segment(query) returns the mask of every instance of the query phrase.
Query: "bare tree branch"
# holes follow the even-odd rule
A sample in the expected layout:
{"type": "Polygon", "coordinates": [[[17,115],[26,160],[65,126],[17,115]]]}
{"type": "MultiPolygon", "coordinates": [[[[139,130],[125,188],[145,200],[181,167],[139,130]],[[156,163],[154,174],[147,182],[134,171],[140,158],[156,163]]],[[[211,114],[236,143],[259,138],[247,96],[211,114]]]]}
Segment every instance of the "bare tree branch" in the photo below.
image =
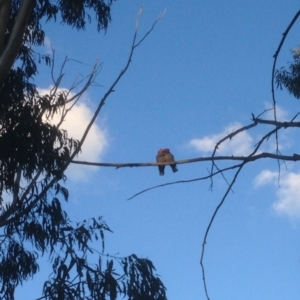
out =
{"type": "Polygon", "coordinates": [[[222,199],[216,208],[212,216],[208,225],[203,239],[201,256],[200,261],[200,263],[202,271],[202,277],[204,285],[205,292],[207,299],[208,300],[210,300],[208,293],[207,285],[205,275],[205,270],[203,261],[204,259],[205,249],[209,232],[213,222],[219,210],[222,206],[224,203],[226,199],[228,194],[232,188],[238,176],[244,165],[244,163],[240,165],[239,168],[235,174],[222,199]]]}
{"type": "MultiPolygon", "coordinates": [[[[199,162],[208,161],[212,161],[212,162],[220,160],[227,161],[231,161],[236,160],[245,162],[249,162],[257,160],[263,158],[268,158],[281,160],[294,161],[300,160],[297,154],[290,155],[286,155],[276,154],[265,152],[258,154],[254,155],[259,149],[262,143],[266,140],[270,138],[270,136],[280,129],[295,128],[300,127],[300,122],[282,122],[271,120],[266,120],[252,117],[253,123],[242,127],[232,132],[217,142],[215,147],[211,156],[188,159],[175,161],[176,164],[183,164],[199,162]],[[254,151],[247,156],[216,156],[216,153],[221,144],[225,142],[226,140],[230,140],[240,133],[244,131],[248,130],[258,125],[258,124],[271,125],[275,126],[276,128],[270,131],[264,136],[260,140],[255,147],[254,151]]],[[[77,164],[93,166],[104,167],[113,167],[117,168],[128,167],[143,167],[165,165],[170,165],[170,163],[159,163],[155,162],[143,163],[106,163],[83,161],[72,159],[69,163],[77,164]]],[[[211,173],[213,173],[213,167],[216,165],[212,165],[211,173]]],[[[293,120],[297,117],[297,113],[293,120]]]]}
{"type": "MultiPolygon", "coordinates": [[[[282,155],[265,152],[259,154],[251,156],[215,156],[201,157],[175,161],[171,164],[185,164],[198,162],[211,161],[241,161],[246,163],[255,161],[264,158],[278,159],[280,160],[293,161],[295,162],[300,160],[300,154],[286,155],[282,155]]],[[[106,167],[113,167],[117,168],[128,167],[146,167],[164,165],[170,165],[170,163],[158,163],[154,162],[144,163],[103,163],[73,160],[69,163],[77,164],[93,166],[106,167]]]]}
{"type": "Polygon", "coordinates": [[[198,178],[196,178],[188,180],[183,180],[171,182],[154,186],[141,191],[128,198],[127,201],[131,200],[136,197],[143,193],[144,193],[150,190],[166,186],[177,184],[186,183],[190,183],[198,181],[202,181],[213,177],[223,172],[230,170],[232,170],[241,166],[241,164],[237,164],[239,165],[236,165],[221,169],[212,174],[210,174],[206,176],[198,178]]]}
{"type": "MultiPolygon", "coordinates": [[[[147,37],[153,30],[158,21],[160,21],[162,19],[166,12],[166,9],[165,9],[162,14],[158,17],[146,34],[144,34],[144,35],[139,42],[137,42],[134,46],[134,48],[138,47],[147,37]]],[[[136,25],[136,30],[138,29],[139,21],[139,19],[141,15],[143,8],[142,6],[141,8],[138,15],[136,25]]]]}
{"type": "MultiPolygon", "coordinates": [[[[285,128],[283,129],[294,127],[300,127],[300,122],[292,122],[294,121],[289,122],[285,121],[286,122],[281,122],[273,120],[267,120],[256,118],[254,118],[254,121],[257,123],[262,124],[273,125],[279,128],[285,128]]],[[[297,114],[293,119],[293,120],[298,116],[298,112],[297,114]]]]}
{"type": "Polygon", "coordinates": [[[120,80],[126,72],[128,69],[131,63],[135,48],[152,32],[156,24],[161,18],[162,16],[157,19],[154,23],[150,30],[146,33],[138,43],[136,41],[138,29],[138,24],[143,8],[141,7],[137,17],[136,27],[132,43],[131,50],[128,57],[126,64],[124,68],[112,84],[99,103],[99,104],[95,112],[82,137],[77,148],[73,153],[71,156],[70,161],[70,163],[79,152],[89,132],[97,117],[100,112],[101,109],[104,105],[106,100],[111,93],[114,92],[114,89],[120,80]]]}

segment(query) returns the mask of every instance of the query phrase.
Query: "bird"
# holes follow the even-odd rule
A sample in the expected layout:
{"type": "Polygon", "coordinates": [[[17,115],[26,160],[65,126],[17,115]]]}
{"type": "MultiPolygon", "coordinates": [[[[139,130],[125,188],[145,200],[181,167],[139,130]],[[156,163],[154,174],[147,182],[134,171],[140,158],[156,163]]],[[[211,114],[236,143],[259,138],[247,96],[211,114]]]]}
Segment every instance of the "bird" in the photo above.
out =
{"type": "MultiPolygon", "coordinates": [[[[174,157],[170,151],[170,149],[166,148],[161,150],[164,155],[165,162],[174,162],[174,157]]],[[[172,169],[172,170],[174,173],[178,171],[177,166],[176,168],[176,164],[170,164],[170,166],[172,169]]]]}
{"type": "MultiPolygon", "coordinates": [[[[160,149],[159,148],[158,153],[156,157],[156,161],[157,163],[164,162],[165,162],[165,154],[164,154],[162,149],[160,149]]],[[[165,165],[159,165],[158,167],[159,171],[159,175],[161,176],[165,175],[164,174],[165,165]]]]}

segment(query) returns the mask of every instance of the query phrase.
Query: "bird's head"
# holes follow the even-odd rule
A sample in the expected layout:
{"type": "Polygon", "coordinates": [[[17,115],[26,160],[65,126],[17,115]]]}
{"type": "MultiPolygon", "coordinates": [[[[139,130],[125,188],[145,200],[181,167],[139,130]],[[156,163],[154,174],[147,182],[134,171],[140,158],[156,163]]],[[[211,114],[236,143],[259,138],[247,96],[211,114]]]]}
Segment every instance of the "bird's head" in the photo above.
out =
{"type": "Polygon", "coordinates": [[[166,148],[161,150],[163,151],[161,152],[166,153],[170,153],[170,149],[166,148]]]}

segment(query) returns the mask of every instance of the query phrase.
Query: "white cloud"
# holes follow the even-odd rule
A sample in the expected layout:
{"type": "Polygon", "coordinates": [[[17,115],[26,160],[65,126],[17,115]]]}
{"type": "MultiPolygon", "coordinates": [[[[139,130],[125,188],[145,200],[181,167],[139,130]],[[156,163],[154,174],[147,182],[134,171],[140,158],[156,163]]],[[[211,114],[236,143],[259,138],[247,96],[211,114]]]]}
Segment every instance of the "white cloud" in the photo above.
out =
{"type": "MultiPolygon", "coordinates": [[[[248,131],[241,131],[231,139],[228,139],[220,145],[217,151],[217,154],[227,155],[244,156],[249,155],[254,150],[253,145],[262,138],[262,135],[255,131],[255,136],[251,136],[248,131]]],[[[198,151],[206,153],[211,153],[218,142],[229,134],[244,126],[238,122],[234,122],[225,127],[222,132],[216,134],[204,136],[203,138],[196,138],[189,141],[189,145],[198,151]]],[[[259,152],[271,152],[276,151],[277,148],[282,151],[291,147],[291,142],[287,130],[280,131],[280,137],[278,145],[277,145],[274,134],[270,139],[266,139],[260,148],[259,152]]],[[[288,112],[278,105],[276,107],[276,112],[277,120],[282,121],[288,120],[288,112]]],[[[261,116],[262,119],[274,120],[274,111],[270,103],[266,103],[265,106],[267,111],[261,116]]],[[[259,129],[263,127],[273,129],[268,125],[264,125],[256,127],[259,129]]]]}
{"type": "MultiPolygon", "coordinates": [[[[74,158],[77,160],[82,160],[86,161],[99,162],[101,158],[108,145],[107,131],[99,126],[98,124],[94,123],[89,132],[81,150],[82,150],[77,157],[74,158]]],[[[68,133],[68,137],[71,137],[75,139],[80,140],[83,134],[93,115],[93,111],[84,103],[77,103],[70,111],[61,125],[60,128],[66,130],[68,133]]],[[[67,177],[74,180],[80,180],[87,179],[87,175],[91,172],[95,171],[97,167],[88,166],[71,164],[66,173],[67,177]]],[[[60,115],[54,115],[50,123],[57,124],[60,119],[60,115]]],[[[39,89],[40,94],[46,94],[51,89],[39,89]]]]}
{"type": "Polygon", "coordinates": [[[264,170],[257,176],[254,183],[258,187],[270,183],[274,184],[276,187],[276,193],[277,201],[273,203],[272,208],[277,215],[286,216],[293,221],[300,220],[300,173],[288,172],[282,172],[280,175],[280,183],[278,186],[278,172],[272,172],[268,170],[264,170]]]}
{"type": "Polygon", "coordinates": [[[300,220],[300,174],[292,173],[288,173],[280,182],[281,187],[278,189],[277,194],[278,200],[273,204],[273,208],[276,213],[280,215],[285,215],[293,220],[297,219],[300,220]]]}
{"type": "MultiPolygon", "coordinates": [[[[287,121],[288,119],[288,112],[281,107],[282,106],[276,105],[276,117],[278,121],[287,121]]],[[[274,114],[273,105],[269,103],[265,103],[265,107],[268,111],[262,116],[262,118],[270,120],[274,120],[274,114]]]]}
{"type": "MultiPolygon", "coordinates": [[[[230,155],[234,155],[238,156],[242,155],[246,155],[250,153],[252,145],[252,137],[246,131],[242,131],[231,139],[227,140],[220,145],[218,149],[218,154],[230,155]]],[[[220,133],[213,135],[207,136],[200,138],[192,139],[188,144],[199,151],[204,152],[212,152],[217,143],[223,138],[229,134],[242,127],[241,123],[235,122],[229,125],[220,133]]]]}
{"type": "MultiPolygon", "coordinates": [[[[78,160],[82,160],[95,162],[99,162],[104,151],[108,145],[107,137],[107,133],[105,129],[101,129],[96,123],[91,128],[85,141],[83,145],[81,153],[74,159],[78,160]]],[[[84,104],[80,103],[75,105],[67,116],[66,119],[61,126],[61,128],[67,130],[68,136],[80,140],[86,128],[92,117],[93,111],[92,113],[91,109],[84,104]]],[[[79,165],[71,165],[68,170],[67,174],[68,178],[75,179],[83,179],[86,177],[87,173],[96,170],[96,167],[87,166],[79,165]]]]}
{"type": "Polygon", "coordinates": [[[256,187],[260,187],[267,184],[272,183],[274,183],[277,178],[278,180],[278,172],[273,172],[269,170],[264,170],[255,178],[254,182],[254,186],[256,187]]]}

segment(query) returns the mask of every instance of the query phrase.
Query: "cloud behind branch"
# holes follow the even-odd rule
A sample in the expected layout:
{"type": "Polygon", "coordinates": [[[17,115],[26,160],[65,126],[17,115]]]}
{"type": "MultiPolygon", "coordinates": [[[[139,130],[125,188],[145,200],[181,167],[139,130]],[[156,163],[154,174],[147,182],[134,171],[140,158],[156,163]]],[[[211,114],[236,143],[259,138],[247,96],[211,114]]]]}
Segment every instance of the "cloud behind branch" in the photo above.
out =
{"type": "MultiPolygon", "coordinates": [[[[99,162],[108,145],[108,134],[106,129],[102,128],[96,123],[94,123],[90,130],[79,154],[76,159],[88,161],[99,162]]],[[[84,132],[93,116],[93,112],[90,107],[86,103],[87,101],[84,102],[76,103],[68,113],[60,128],[66,130],[68,134],[68,137],[80,140],[84,132]]],[[[76,165],[70,165],[66,173],[68,178],[74,180],[83,180],[88,178],[86,177],[97,169],[88,166],[76,165]]],[[[61,116],[58,114],[53,116],[51,122],[54,124],[58,124],[60,120],[61,116]]],[[[49,92],[50,88],[48,89],[39,89],[40,94],[45,94],[49,92]]],[[[74,95],[70,94],[70,98],[74,95]]]]}
{"type": "MultiPolygon", "coordinates": [[[[252,138],[248,132],[244,131],[238,134],[231,139],[228,139],[220,145],[218,149],[217,154],[230,155],[246,155],[250,153],[253,143],[252,138]]],[[[198,138],[192,139],[189,143],[189,145],[198,151],[207,153],[213,151],[217,143],[218,142],[227,135],[242,127],[241,123],[235,122],[230,124],[221,132],[213,135],[209,135],[202,138],[198,138]]]]}

